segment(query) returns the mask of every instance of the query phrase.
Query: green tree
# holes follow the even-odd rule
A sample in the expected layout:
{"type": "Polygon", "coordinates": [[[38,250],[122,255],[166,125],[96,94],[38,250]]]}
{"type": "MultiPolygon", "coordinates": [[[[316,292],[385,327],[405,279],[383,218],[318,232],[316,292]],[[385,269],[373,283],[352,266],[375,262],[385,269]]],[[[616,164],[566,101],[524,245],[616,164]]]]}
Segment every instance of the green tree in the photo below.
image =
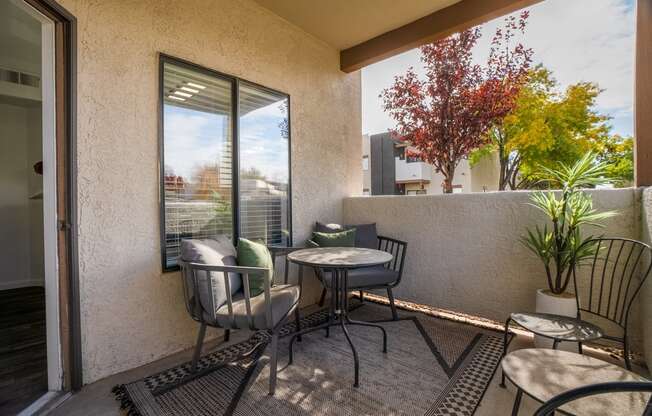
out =
{"type": "Polygon", "coordinates": [[[622,137],[618,135],[613,135],[599,145],[597,160],[606,164],[606,176],[610,178],[616,187],[626,187],[632,185],[634,178],[634,157],[633,153],[634,147],[634,139],[631,137],[622,137]]]}
{"type": "Polygon", "coordinates": [[[553,77],[551,71],[540,65],[529,71],[527,82],[518,95],[516,108],[489,132],[489,146],[477,151],[471,158],[472,164],[484,155],[493,151],[498,151],[500,166],[499,190],[516,189],[531,187],[541,179],[539,166],[554,167],[559,163],[572,164],[580,159],[589,151],[599,151],[598,147],[609,139],[608,117],[600,114],[594,110],[595,101],[601,91],[596,83],[582,82],[571,85],[563,92],[559,92],[557,82],[553,77]]]}

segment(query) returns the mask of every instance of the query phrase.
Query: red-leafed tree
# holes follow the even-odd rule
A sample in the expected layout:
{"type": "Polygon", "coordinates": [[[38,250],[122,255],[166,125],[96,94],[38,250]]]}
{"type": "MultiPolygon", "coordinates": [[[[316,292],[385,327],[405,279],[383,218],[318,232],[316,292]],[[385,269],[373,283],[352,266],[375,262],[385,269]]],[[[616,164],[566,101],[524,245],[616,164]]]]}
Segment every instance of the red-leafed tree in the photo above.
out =
{"type": "Polygon", "coordinates": [[[411,67],[404,75],[395,77],[394,84],[381,93],[385,109],[396,122],[394,136],[408,143],[413,154],[431,165],[444,176],[444,193],[452,193],[455,169],[461,160],[468,157],[470,152],[486,143],[488,130],[502,120],[512,109],[530,63],[532,51],[519,44],[512,47],[510,42],[517,31],[524,32],[529,12],[525,11],[518,18],[511,16],[505,19],[504,27],[497,29],[492,40],[488,61],[484,66],[473,63],[472,52],[482,34],[479,28],[469,29],[421,47],[421,59],[425,68],[425,79],[420,79],[411,67]]]}

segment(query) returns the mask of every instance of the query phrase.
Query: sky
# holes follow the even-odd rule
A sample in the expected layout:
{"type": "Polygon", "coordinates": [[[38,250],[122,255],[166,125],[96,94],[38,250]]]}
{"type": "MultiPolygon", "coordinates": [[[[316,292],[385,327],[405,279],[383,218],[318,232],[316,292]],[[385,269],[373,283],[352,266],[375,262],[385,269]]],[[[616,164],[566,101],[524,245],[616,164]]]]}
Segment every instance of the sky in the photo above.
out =
{"type": "MultiPolygon", "coordinates": [[[[220,114],[214,114],[192,110],[172,105],[165,104],[165,167],[177,176],[192,177],[201,167],[221,162],[227,143],[230,139],[230,117],[220,114]]],[[[254,167],[268,179],[280,182],[288,182],[288,140],[281,137],[280,123],[285,116],[279,101],[257,109],[241,117],[240,122],[240,170],[247,170],[254,167]]]]}
{"type": "MultiPolygon", "coordinates": [[[[613,128],[612,132],[627,136],[633,135],[633,115],[635,16],[634,0],[548,0],[528,8],[530,15],[525,35],[520,40],[525,46],[534,49],[533,65],[541,63],[552,71],[561,89],[581,81],[595,82],[604,90],[597,99],[596,110],[613,118],[609,123],[613,128]]],[[[423,74],[418,48],[367,67],[362,70],[362,123],[364,135],[384,132],[394,127],[394,121],[382,110],[382,100],[378,97],[382,90],[391,86],[394,76],[402,74],[411,66],[419,74],[423,74]]],[[[474,60],[479,63],[486,62],[491,38],[497,26],[502,23],[503,17],[482,25],[482,37],[474,51],[474,60]]]]}

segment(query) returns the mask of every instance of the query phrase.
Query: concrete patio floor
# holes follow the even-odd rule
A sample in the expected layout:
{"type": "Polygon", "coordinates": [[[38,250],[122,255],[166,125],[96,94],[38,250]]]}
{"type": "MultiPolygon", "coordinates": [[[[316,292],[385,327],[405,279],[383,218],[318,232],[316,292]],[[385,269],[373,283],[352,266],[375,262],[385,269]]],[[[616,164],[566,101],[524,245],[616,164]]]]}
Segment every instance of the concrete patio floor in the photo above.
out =
{"type": "MultiPolygon", "coordinates": [[[[72,396],[55,409],[48,415],[61,416],[120,416],[124,415],[111,392],[113,386],[133,381],[174,366],[191,359],[192,350],[190,349],[154,362],[104,379],[85,386],[82,390],[72,396]]],[[[508,382],[506,389],[499,387],[501,371],[497,370],[475,414],[477,416],[491,416],[510,415],[515,395],[515,388],[508,382]]],[[[532,337],[527,335],[517,335],[510,345],[510,351],[523,348],[530,348],[534,346],[532,337]]],[[[524,395],[521,405],[519,415],[532,415],[538,406],[537,402],[524,395]]],[[[619,364],[613,357],[601,351],[586,349],[588,354],[607,361],[619,364]]],[[[250,333],[243,331],[235,331],[229,343],[237,343],[247,338],[250,333]]],[[[213,349],[224,346],[217,341],[212,341],[212,344],[207,344],[204,349],[204,353],[213,349]]],[[[647,374],[646,370],[642,368],[634,368],[638,373],[647,374]]]]}

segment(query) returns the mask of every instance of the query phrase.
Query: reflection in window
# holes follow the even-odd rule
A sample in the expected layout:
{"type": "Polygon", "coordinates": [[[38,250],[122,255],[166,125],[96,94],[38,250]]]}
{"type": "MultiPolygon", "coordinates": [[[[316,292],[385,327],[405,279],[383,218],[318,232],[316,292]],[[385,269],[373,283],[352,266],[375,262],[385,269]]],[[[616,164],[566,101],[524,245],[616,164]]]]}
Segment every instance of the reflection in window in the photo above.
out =
{"type": "Polygon", "coordinates": [[[289,241],[289,133],[288,96],[244,82],[239,82],[239,89],[239,179],[240,235],[245,238],[263,241],[270,245],[287,245],[289,241]]]}
{"type": "Polygon", "coordinates": [[[164,259],[166,268],[174,266],[179,255],[180,240],[184,238],[207,238],[219,235],[233,236],[232,190],[232,85],[230,81],[196,71],[183,66],[164,62],[163,84],[164,198],[165,236],[164,259]]]}

